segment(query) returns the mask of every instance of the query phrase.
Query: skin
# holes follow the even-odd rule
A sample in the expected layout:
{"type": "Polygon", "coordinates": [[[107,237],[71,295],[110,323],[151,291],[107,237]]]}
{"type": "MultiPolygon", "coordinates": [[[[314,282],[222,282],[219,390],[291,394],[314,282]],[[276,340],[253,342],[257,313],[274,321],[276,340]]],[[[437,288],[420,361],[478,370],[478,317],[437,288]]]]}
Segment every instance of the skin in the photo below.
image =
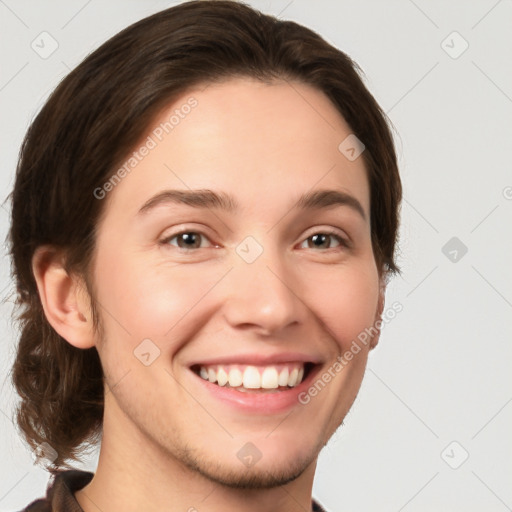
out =
{"type": "Polygon", "coordinates": [[[162,112],[147,134],[193,96],[199,103],[107,196],[98,231],[92,278],[104,336],[94,333],[87,295],[79,277],[66,274],[56,253],[46,246],[35,253],[33,265],[45,312],[51,324],[68,342],[80,348],[97,347],[105,375],[105,407],[103,436],[98,467],[91,483],[74,495],[85,512],[186,510],[309,511],[317,455],[342,422],[358,393],[370,349],[379,341],[376,335],[312,401],[280,414],[250,414],[224,404],[207,394],[201,381],[188,368],[192,361],[236,354],[292,351],[312,355],[322,361],[320,376],[365,328],[375,324],[384,307],[384,290],[371,247],[369,188],[363,157],[350,162],[337,147],[352,131],[325,94],[305,84],[278,81],[268,85],[241,77],[187,92],[162,112]],[[237,213],[164,203],[140,216],[137,212],[148,199],[166,189],[209,189],[232,194],[241,206],[237,213]],[[346,205],[323,210],[302,211],[291,208],[301,194],[319,189],[336,189],[350,194],[361,203],[367,219],[346,205]],[[249,235],[263,247],[263,253],[250,265],[237,254],[236,247],[249,235]],[[147,367],[133,353],[142,340],[150,338],[161,354],[147,367]],[[261,451],[263,457],[249,469],[235,455],[249,441],[261,451]],[[348,248],[331,236],[321,248],[312,244],[311,236],[331,230],[351,243],[348,248]],[[200,233],[198,248],[185,250],[182,236],[161,242],[183,231],[200,233]]]}

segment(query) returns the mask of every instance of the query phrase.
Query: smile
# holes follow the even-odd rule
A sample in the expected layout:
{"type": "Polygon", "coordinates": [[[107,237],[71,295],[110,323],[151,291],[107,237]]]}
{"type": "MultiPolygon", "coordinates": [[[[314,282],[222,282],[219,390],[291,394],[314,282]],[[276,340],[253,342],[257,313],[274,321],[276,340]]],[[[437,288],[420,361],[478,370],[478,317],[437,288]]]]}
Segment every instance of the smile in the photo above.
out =
{"type": "Polygon", "coordinates": [[[219,386],[233,389],[241,392],[266,390],[268,392],[277,392],[293,388],[299,385],[308,374],[314,363],[294,362],[262,366],[237,364],[194,365],[191,369],[203,379],[219,386]]]}

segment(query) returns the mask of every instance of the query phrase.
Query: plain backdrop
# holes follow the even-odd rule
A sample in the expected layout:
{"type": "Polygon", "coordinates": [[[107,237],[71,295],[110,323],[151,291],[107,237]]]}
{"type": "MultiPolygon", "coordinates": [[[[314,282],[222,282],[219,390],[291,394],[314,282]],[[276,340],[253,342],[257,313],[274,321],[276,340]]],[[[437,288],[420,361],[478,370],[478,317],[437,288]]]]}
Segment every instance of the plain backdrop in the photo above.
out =
{"type": "MultiPolygon", "coordinates": [[[[387,287],[387,306],[399,301],[403,308],[384,328],[379,346],[370,356],[368,370],[358,398],[342,426],[321,453],[313,493],[329,511],[474,511],[499,512],[512,509],[512,378],[512,297],[511,232],[512,208],[511,124],[512,116],[512,4],[511,0],[445,1],[407,0],[369,1],[257,0],[248,2],[261,10],[308,26],[356,60],[365,72],[367,85],[394,123],[404,192],[398,261],[404,272],[387,287]]],[[[0,78],[1,137],[0,184],[2,203],[11,191],[19,146],[32,119],[57,83],[90,52],[130,23],[180,2],[109,0],[59,0],[52,1],[0,0],[1,73],[0,78]],[[33,50],[43,36],[49,56],[33,50]]],[[[3,245],[0,273],[2,342],[0,352],[2,374],[0,412],[0,511],[17,511],[44,494],[49,474],[35,463],[16,431],[12,421],[16,396],[8,377],[18,336],[11,320],[13,292],[9,258],[3,245]]],[[[4,240],[9,224],[9,201],[0,207],[0,232],[4,240]]],[[[95,470],[97,453],[92,453],[79,469],[95,470]]]]}

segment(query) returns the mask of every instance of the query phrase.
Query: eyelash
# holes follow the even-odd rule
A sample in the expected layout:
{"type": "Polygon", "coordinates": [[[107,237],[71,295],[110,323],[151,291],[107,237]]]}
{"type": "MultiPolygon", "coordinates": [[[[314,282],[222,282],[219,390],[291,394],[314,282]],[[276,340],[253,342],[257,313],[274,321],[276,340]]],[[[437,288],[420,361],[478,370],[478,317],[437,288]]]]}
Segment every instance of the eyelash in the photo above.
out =
{"type": "MultiPolygon", "coordinates": [[[[325,250],[340,248],[349,248],[350,246],[347,240],[337,233],[328,229],[316,232],[305,238],[303,242],[311,238],[315,235],[320,234],[330,236],[337,239],[340,245],[340,247],[329,248],[325,250]]],[[[203,233],[199,231],[188,230],[184,230],[167,237],[161,240],[160,243],[162,245],[172,245],[168,243],[175,238],[185,234],[195,234],[200,235],[208,239],[208,237],[203,233]]],[[[175,246],[179,250],[187,252],[202,249],[202,247],[194,248],[189,249],[175,246]]]]}

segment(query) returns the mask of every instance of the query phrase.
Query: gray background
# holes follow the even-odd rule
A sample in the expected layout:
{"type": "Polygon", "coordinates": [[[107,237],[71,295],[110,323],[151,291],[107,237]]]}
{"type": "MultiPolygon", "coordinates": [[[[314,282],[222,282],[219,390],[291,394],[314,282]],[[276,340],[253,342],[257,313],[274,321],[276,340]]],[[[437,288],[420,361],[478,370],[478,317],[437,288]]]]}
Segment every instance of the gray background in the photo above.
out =
{"type": "MultiPolygon", "coordinates": [[[[385,326],[379,347],[371,354],[367,374],[359,396],[349,416],[321,454],[313,494],[331,511],[512,511],[512,437],[511,334],[512,280],[510,222],[512,218],[511,126],[512,104],[512,2],[490,0],[445,2],[420,0],[352,1],[261,0],[248,2],[263,11],[307,25],[354,58],[366,73],[367,85],[390,116],[399,134],[397,144],[404,189],[399,263],[404,273],[388,286],[387,305],[399,300],[404,310],[385,326]]],[[[47,2],[0,0],[1,73],[0,80],[1,137],[0,184],[3,200],[11,190],[18,149],[29,123],[57,83],[92,50],[128,24],[178,2],[73,0],[47,2]],[[43,33],[47,31],[59,47],[45,59],[30,44],[49,51],[53,41],[43,33]]],[[[0,267],[2,345],[0,352],[2,375],[0,411],[0,511],[18,510],[44,494],[49,474],[34,464],[31,454],[21,442],[11,421],[15,395],[7,376],[13,358],[16,335],[10,319],[12,303],[9,263],[4,247],[0,267]]],[[[3,237],[7,232],[9,203],[0,207],[0,229],[3,237]]],[[[94,471],[97,453],[93,453],[82,468],[94,471]]]]}

